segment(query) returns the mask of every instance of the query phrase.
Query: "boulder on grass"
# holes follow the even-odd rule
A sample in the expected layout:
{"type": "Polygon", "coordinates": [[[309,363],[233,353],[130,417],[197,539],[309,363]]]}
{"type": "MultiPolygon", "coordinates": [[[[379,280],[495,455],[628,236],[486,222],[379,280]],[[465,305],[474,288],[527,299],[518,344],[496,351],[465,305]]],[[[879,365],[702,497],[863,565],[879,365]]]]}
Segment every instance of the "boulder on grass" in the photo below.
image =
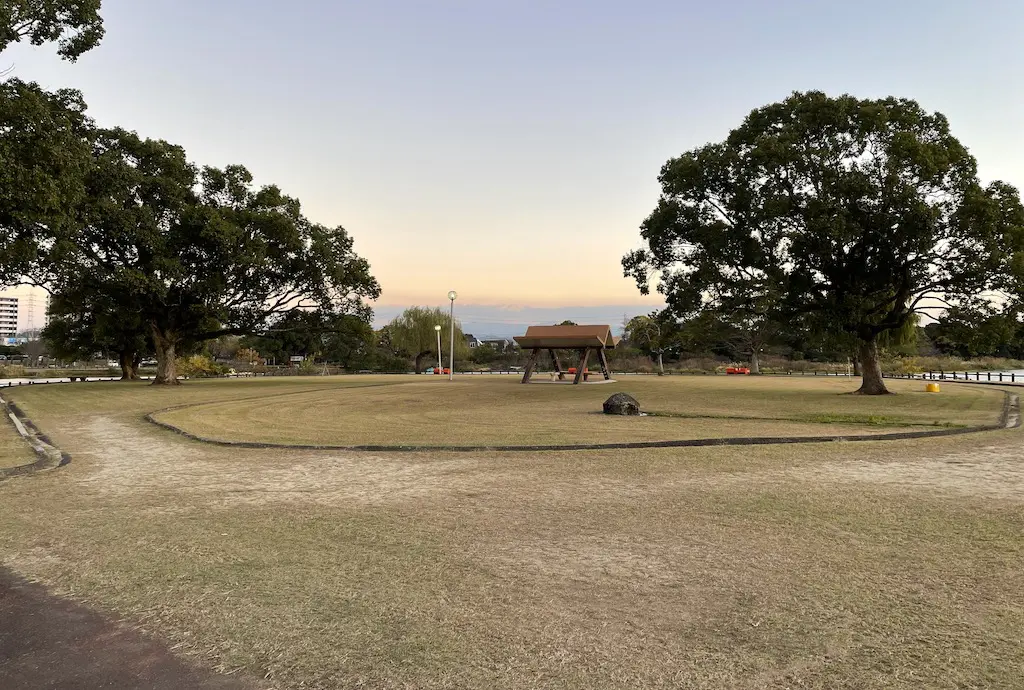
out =
{"type": "Polygon", "coordinates": [[[606,400],[603,405],[604,414],[636,416],[640,416],[640,410],[638,401],[630,395],[623,393],[616,393],[606,400]]]}

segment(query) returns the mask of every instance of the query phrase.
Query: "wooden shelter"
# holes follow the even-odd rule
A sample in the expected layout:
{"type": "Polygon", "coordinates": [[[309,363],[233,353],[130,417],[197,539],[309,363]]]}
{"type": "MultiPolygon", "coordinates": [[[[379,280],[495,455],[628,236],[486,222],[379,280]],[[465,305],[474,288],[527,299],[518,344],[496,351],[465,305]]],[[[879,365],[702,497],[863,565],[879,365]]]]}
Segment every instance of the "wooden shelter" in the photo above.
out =
{"type": "Polygon", "coordinates": [[[610,370],[607,363],[606,350],[613,349],[620,340],[612,335],[611,328],[607,325],[573,325],[571,326],[530,326],[524,336],[516,336],[515,340],[522,348],[532,350],[521,383],[529,383],[534,369],[543,350],[547,350],[551,357],[558,380],[565,380],[566,373],[562,368],[558,355],[559,350],[577,351],[579,357],[573,384],[578,384],[583,381],[588,360],[592,352],[596,352],[604,378],[610,380],[610,370]]]}

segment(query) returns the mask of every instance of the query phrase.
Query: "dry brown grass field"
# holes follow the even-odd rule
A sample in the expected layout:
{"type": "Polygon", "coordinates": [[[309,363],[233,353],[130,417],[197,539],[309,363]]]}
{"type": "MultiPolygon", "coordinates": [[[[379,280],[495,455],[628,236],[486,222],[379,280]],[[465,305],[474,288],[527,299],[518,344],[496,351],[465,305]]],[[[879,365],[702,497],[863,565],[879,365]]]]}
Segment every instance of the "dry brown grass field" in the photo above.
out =
{"type": "Polygon", "coordinates": [[[7,418],[7,414],[0,407],[0,414],[5,418],[0,421],[0,469],[10,468],[35,462],[36,457],[29,445],[21,439],[12,422],[7,418]]]}
{"type": "Polygon", "coordinates": [[[1018,688],[1024,664],[1024,470],[1019,429],[912,441],[614,451],[375,453],[226,448],[191,441],[143,421],[148,412],[185,404],[174,421],[219,438],[333,440],[407,438],[467,442],[488,438],[563,440],[576,438],[574,419],[585,418],[587,439],[623,438],[632,430],[591,414],[612,391],[632,391],[649,410],[706,417],[640,419],[642,435],[704,433],[729,417],[744,429],[920,429],[929,425],[991,423],[998,415],[1002,395],[994,389],[946,386],[937,397],[917,393],[920,382],[895,386],[901,394],[882,400],[842,396],[850,381],[706,378],[638,379],[594,387],[520,386],[510,381],[354,377],[195,383],[169,390],[128,383],[16,388],[11,396],[74,461],[60,470],[0,482],[0,557],[7,568],[169,641],[178,653],[269,688],[1018,688]],[[525,423],[539,435],[502,430],[525,423]]]}
{"type": "Polygon", "coordinates": [[[900,395],[874,399],[840,394],[850,390],[850,380],[833,378],[711,377],[625,377],[611,384],[575,386],[540,383],[524,386],[512,376],[461,377],[450,383],[445,377],[380,377],[342,393],[327,385],[314,390],[202,403],[156,413],[155,418],[204,438],[269,443],[328,445],[511,445],[605,443],[742,436],[813,436],[878,433],[938,426],[985,425],[998,420],[1004,394],[984,387],[950,387],[941,395],[927,394],[920,382],[893,382],[900,395]],[[601,416],[601,403],[614,391],[633,393],[651,415],[639,419],[601,416]]]}

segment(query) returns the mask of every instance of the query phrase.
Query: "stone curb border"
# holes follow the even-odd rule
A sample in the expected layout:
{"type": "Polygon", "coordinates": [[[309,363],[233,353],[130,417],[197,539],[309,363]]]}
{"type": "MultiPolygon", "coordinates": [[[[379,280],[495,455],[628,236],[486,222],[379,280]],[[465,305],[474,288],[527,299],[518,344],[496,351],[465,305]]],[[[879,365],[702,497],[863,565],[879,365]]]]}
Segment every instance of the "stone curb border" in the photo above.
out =
{"type": "Polygon", "coordinates": [[[285,444],[219,440],[199,436],[174,425],[155,419],[154,414],[186,408],[191,405],[174,406],[145,415],[145,421],[196,442],[234,448],[257,449],[324,450],[357,452],[515,452],[602,450],[719,446],[742,446],[869,441],[889,441],[951,436],[1021,427],[1020,399],[1018,395],[1004,391],[1004,403],[999,422],[995,424],[963,428],[891,433],[870,435],[777,437],[730,437],[661,441],[593,444],[519,445],[473,445],[453,446],[431,445],[339,445],[285,444]]]}
{"type": "Polygon", "coordinates": [[[48,436],[42,433],[32,421],[28,419],[16,404],[0,396],[0,408],[5,416],[14,426],[19,434],[30,446],[38,458],[35,462],[10,468],[0,468],[0,480],[12,477],[21,476],[62,467],[71,462],[71,456],[55,446],[48,436]]]}

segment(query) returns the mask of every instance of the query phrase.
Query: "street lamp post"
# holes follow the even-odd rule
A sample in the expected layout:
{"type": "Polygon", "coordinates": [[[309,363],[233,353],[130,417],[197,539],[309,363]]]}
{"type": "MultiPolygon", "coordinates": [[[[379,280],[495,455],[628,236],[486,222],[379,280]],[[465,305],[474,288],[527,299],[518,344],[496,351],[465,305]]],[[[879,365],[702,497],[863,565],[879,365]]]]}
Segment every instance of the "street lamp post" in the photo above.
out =
{"type": "Polygon", "coordinates": [[[442,360],[441,343],[441,325],[435,325],[436,337],[437,337],[438,359],[438,373],[442,372],[443,366],[442,360]]]}
{"type": "Polygon", "coordinates": [[[454,302],[457,297],[457,293],[453,290],[448,293],[448,297],[451,303],[450,310],[450,357],[449,380],[453,381],[454,367],[454,302]]]}

